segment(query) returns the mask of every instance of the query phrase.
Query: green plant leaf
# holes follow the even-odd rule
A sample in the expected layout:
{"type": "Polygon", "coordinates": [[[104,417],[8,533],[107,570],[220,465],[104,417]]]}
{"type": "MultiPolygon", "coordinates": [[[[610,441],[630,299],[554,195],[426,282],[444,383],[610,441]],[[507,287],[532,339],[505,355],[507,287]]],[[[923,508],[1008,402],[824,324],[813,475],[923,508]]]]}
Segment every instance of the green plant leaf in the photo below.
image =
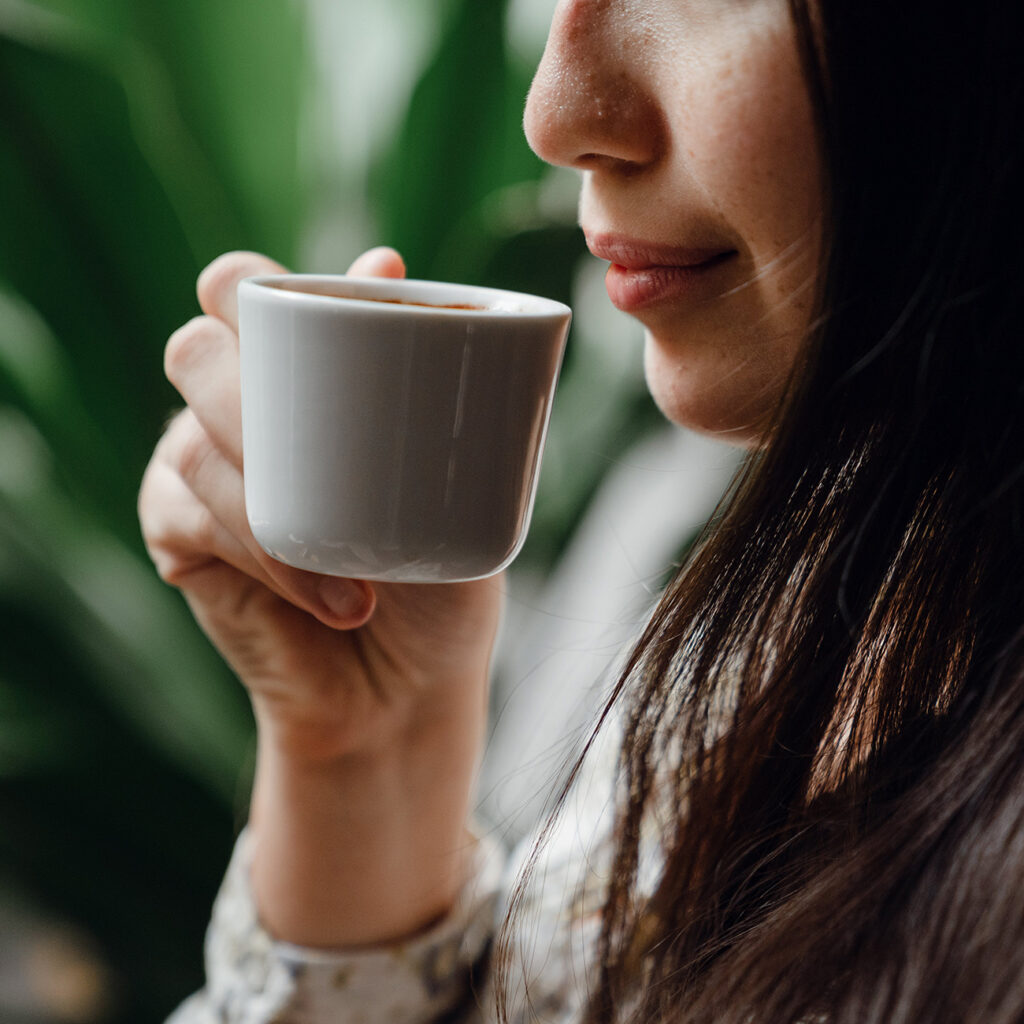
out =
{"type": "Polygon", "coordinates": [[[458,0],[450,6],[438,49],[418,82],[399,133],[377,169],[371,194],[375,200],[383,238],[403,251],[412,275],[454,279],[477,283],[482,269],[473,262],[471,250],[486,226],[480,221],[480,206],[493,193],[512,183],[538,178],[543,168],[527,147],[521,128],[522,103],[528,84],[522,70],[508,60],[504,36],[506,3],[458,0]]]}

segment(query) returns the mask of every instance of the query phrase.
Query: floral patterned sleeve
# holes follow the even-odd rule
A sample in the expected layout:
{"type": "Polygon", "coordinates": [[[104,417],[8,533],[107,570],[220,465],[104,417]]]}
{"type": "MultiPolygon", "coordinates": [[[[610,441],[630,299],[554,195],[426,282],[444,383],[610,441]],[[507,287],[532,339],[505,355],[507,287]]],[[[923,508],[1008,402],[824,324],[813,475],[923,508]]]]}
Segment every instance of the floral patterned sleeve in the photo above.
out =
{"type": "Polygon", "coordinates": [[[330,952],[307,949],[273,940],[260,925],[249,883],[249,834],[242,833],[215,905],[206,945],[207,987],[184,1003],[166,1024],[431,1024],[442,1020],[470,1022],[478,1019],[475,996],[477,975],[486,959],[494,928],[505,857],[496,842],[488,838],[478,839],[472,874],[451,914],[427,932],[397,945],[354,952],[330,952]]]}

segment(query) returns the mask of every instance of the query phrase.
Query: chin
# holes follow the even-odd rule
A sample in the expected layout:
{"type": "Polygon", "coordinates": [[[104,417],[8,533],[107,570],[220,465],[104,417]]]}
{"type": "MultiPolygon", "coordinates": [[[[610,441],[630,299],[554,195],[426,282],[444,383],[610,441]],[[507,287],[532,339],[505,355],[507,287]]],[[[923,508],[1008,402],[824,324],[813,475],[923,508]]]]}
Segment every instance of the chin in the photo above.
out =
{"type": "Polygon", "coordinates": [[[773,406],[762,401],[755,401],[741,388],[727,387],[722,374],[704,374],[675,372],[670,375],[654,373],[648,360],[647,371],[647,384],[654,401],[665,416],[677,425],[745,449],[755,449],[763,445],[768,425],[772,417],[773,406]]]}
{"type": "Polygon", "coordinates": [[[764,358],[765,352],[761,351],[758,358],[710,347],[682,352],[677,344],[659,343],[648,330],[644,352],[644,369],[648,388],[655,402],[668,419],[678,425],[744,449],[762,448],[785,389],[785,374],[779,366],[764,358]]]}
{"type": "Polygon", "coordinates": [[[738,423],[724,417],[712,415],[702,409],[689,406],[666,405],[656,398],[656,403],[669,420],[679,426],[738,448],[746,450],[755,450],[765,445],[765,430],[755,425],[738,423]]]}

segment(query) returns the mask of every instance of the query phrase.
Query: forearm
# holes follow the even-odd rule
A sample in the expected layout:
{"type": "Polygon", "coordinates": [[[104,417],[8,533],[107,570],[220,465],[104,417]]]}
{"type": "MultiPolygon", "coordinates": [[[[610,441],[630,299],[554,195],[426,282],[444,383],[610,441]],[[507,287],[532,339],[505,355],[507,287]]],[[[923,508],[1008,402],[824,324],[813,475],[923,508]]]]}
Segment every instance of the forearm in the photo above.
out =
{"type": "Polygon", "coordinates": [[[358,754],[324,763],[296,756],[290,743],[283,743],[273,721],[262,721],[250,828],[253,836],[252,883],[262,922],[273,937],[302,946],[338,949],[379,944],[407,937],[426,927],[450,908],[463,882],[471,848],[465,827],[484,723],[478,687],[476,700],[431,709],[433,722],[405,741],[377,754],[358,754]]]}

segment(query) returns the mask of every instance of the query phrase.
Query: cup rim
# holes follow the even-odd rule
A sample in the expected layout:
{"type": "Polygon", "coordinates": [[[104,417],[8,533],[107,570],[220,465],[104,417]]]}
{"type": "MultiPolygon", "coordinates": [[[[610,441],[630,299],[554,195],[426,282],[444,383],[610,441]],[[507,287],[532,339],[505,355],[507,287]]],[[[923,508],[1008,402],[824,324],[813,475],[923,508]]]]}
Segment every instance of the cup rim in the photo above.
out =
{"type": "Polygon", "coordinates": [[[396,316],[451,316],[459,318],[563,318],[573,314],[569,306],[556,300],[528,293],[488,287],[419,279],[362,277],[331,274],[283,273],[247,277],[239,283],[239,294],[244,290],[264,295],[273,294],[279,301],[291,304],[364,310],[396,316]],[[340,287],[365,294],[328,294],[281,286],[285,282],[321,289],[340,287]],[[472,303],[474,308],[454,308],[450,303],[472,303]]]}

